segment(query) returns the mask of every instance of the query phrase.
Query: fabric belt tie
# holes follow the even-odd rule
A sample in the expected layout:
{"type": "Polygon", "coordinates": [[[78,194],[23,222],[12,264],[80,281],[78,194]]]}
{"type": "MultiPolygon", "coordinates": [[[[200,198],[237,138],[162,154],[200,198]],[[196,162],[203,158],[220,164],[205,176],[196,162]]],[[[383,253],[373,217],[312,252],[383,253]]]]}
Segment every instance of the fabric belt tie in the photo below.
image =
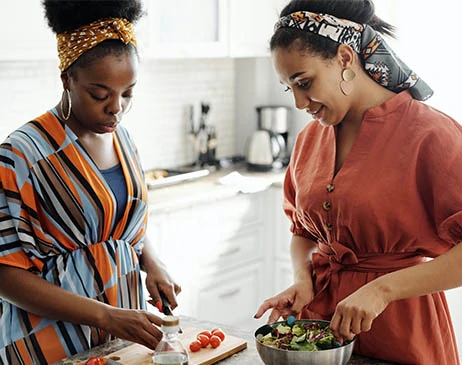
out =
{"type": "Polygon", "coordinates": [[[318,242],[318,252],[312,254],[312,266],[315,278],[314,283],[314,289],[315,295],[312,301],[306,309],[324,316],[330,316],[334,313],[337,302],[337,289],[339,285],[339,272],[343,271],[387,273],[419,264],[425,259],[421,256],[416,256],[415,253],[386,253],[380,254],[376,253],[370,254],[357,255],[350,249],[338,242],[327,244],[322,242],[318,242]]]}

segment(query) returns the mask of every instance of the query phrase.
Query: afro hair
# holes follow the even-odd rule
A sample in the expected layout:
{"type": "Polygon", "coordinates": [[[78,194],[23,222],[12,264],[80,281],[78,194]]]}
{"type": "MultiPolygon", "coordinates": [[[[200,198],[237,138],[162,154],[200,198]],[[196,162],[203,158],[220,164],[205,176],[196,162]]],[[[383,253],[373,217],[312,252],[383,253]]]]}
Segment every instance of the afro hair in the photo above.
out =
{"type": "Polygon", "coordinates": [[[124,18],[134,24],[145,14],[143,6],[142,0],[41,0],[45,11],[45,17],[49,26],[56,35],[64,32],[73,30],[98,20],[112,17],[117,18],[124,18]]]}

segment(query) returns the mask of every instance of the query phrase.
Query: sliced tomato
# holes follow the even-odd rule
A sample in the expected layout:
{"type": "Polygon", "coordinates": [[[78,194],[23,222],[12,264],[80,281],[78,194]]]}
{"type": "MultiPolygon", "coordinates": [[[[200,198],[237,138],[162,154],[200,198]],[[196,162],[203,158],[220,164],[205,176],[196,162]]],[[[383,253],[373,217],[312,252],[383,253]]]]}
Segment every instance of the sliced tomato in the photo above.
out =
{"type": "Polygon", "coordinates": [[[222,342],[220,338],[221,337],[215,336],[217,335],[212,335],[210,338],[210,343],[213,348],[218,348],[216,347],[220,346],[221,342],[222,342]]]}
{"type": "Polygon", "coordinates": [[[226,337],[224,332],[219,328],[215,328],[217,329],[213,329],[211,333],[213,334],[211,335],[215,335],[219,337],[220,337],[221,341],[224,341],[225,337],[226,337]]]}
{"type": "Polygon", "coordinates": [[[203,348],[207,347],[210,342],[210,338],[206,335],[202,334],[198,334],[200,335],[197,335],[197,341],[198,339],[201,343],[202,347],[203,348]]]}

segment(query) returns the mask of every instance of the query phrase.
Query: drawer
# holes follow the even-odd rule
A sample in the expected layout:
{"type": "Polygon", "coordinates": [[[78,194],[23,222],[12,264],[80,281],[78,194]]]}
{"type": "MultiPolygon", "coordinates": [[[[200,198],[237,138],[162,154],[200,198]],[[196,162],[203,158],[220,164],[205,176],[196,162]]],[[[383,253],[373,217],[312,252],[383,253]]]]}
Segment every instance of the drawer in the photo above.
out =
{"type": "Polygon", "coordinates": [[[203,205],[199,211],[199,219],[202,226],[211,229],[215,229],[217,233],[220,231],[225,235],[229,232],[235,231],[238,228],[256,224],[263,221],[263,214],[262,197],[264,193],[257,193],[255,194],[241,195],[228,199],[217,201],[213,204],[203,205]]]}
{"type": "Polygon", "coordinates": [[[260,305],[262,289],[261,288],[263,281],[262,263],[242,270],[236,270],[225,275],[215,275],[212,285],[200,289],[197,298],[197,316],[208,320],[225,324],[234,325],[240,323],[253,321],[253,316],[260,305]]]}
{"type": "Polygon", "coordinates": [[[252,229],[241,229],[231,237],[213,237],[215,238],[206,237],[200,242],[199,251],[201,253],[196,256],[201,267],[205,267],[211,265],[219,267],[227,267],[241,264],[246,262],[263,258],[264,252],[264,229],[262,225],[258,225],[252,229]]]}

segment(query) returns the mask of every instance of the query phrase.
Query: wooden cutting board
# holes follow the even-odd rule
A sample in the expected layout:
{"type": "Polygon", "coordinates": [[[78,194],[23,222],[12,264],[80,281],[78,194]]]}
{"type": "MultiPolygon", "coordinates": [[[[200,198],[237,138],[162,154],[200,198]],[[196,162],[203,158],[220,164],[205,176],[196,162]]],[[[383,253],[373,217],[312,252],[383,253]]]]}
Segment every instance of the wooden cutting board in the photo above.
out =
{"type": "MultiPolygon", "coordinates": [[[[187,349],[190,357],[189,365],[211,365],[236,353],[248,347],[246,340],[225,334],[226,336],[225,340],[216,348],[206,347],[197,352],[191,352],[189,349],[189,344],[196,339],[197,334],[205,329],[200,329],[189,327],[182,327],[183,333],[179,337],[187,349]]],[[[152,359],[153,351],[139,344],[134,344],[110,354],[104,357],[114,360],[123,365],[153,365],[152,359]]]]}

